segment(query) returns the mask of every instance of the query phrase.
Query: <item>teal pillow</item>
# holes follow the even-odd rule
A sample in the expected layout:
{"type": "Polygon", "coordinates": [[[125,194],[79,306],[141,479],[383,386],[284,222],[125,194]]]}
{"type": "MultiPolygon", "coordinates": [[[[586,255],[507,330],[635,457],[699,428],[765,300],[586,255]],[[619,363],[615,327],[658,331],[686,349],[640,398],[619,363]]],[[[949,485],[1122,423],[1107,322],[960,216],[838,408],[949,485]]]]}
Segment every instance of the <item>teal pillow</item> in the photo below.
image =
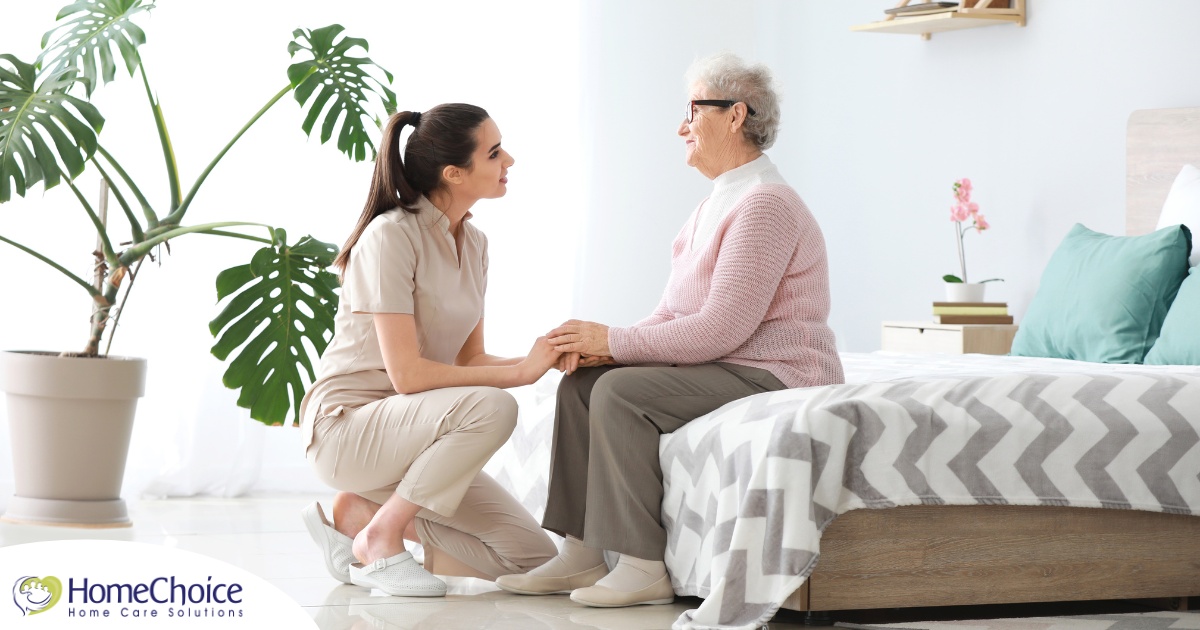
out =
{"type": "Polygon", "coordinates": [[[1014,339],[1011,354],[1016,356],[1047,357],[1109,363],[1141,363],[1157,339],[1170,306],[1187,274],[1191,235],[1186,226],[1171,226],[1146,235],[1126,237],[1104,235],[1076,223],[1053,254],[1042,276],[1040,284],[1014,339]]]}
{"type": "Polygon", "coordinates": [[[1145,363],[1161,365],[1200,365],[1200,326],[1196,326],[1200,318],[1200,266],[1191,268],[1188,276],[1183,282],[1168,312],[1159,337],[1145,358],[1145,363]]]}

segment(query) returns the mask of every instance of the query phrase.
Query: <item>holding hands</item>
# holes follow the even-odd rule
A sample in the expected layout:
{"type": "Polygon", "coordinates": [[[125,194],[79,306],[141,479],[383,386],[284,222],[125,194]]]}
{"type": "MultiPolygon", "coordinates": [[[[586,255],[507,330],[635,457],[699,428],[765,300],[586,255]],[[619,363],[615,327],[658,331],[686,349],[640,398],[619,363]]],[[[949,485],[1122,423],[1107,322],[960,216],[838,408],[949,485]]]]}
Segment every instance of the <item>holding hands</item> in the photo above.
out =
{"type": "Polygon", "coordinates": [[[537,339],[527,355],[518,365],[522,378],[523,384],[532,384],[542,377],[551,367],[562,369],[559,365],[565,355],[548,342],[547,337],[543,336],[537,339]]]}
{"type": "Polygon", "coordinates": [[[556,350],[563,353],[556,368],[570,375],[579,367],[591,367],[614,364],[615,360],[611,357],[608,345],[608,327],[597,323],[571,319],[547,334],[546,339],[556,350]]]}
{"type": "Polygon", "coordinates": [[[535,341],[527,356],[518,363],[522,384],[533,384],[552,367],[569,375],[581,367],[592,367],[617,364],[609,353],[608,342],[608,327],[597,323],[578,320],[570,320],[535,341]]]}

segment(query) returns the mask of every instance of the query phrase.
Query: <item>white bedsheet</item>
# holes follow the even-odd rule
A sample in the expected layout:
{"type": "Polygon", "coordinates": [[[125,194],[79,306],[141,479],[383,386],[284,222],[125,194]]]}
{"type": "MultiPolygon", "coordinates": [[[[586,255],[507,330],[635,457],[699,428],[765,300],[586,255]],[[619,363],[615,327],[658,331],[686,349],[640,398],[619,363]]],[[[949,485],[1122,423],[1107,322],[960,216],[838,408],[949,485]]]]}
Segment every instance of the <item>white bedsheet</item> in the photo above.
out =
{"type": "Polygon", "coordinates": [[[1014,373],[1117,373],[1133,369],[1142,372],[1200,375],[1200,366],[1155,366],[1095,363],[1071,360],[975,354],[960,355],[916,354],[880,351],[871,353],[841,353],[847,383],[859,383],[885,381],[908,378],[947,376],[985,376],[1014,373]]]}

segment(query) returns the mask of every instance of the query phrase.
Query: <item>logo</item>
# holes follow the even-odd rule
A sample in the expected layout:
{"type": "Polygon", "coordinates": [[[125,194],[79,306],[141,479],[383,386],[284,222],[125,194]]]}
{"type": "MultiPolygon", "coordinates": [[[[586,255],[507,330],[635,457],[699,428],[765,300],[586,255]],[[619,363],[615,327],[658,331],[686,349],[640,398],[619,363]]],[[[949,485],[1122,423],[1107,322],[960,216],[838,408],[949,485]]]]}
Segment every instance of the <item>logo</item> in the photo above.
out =
{"type": "Polygon", "coordinates": [[[62,540],[0,546],[0,585],[11,587],[13,604],[6,603],[0,591],[0,630],[16,630],[33,615],[32,626],[61,628],[79,621],[82,628],[125,630],[182,630],[206,628],[259,630],[264,627],[318,630],[315,623],[293,598],[260,577],[238,567],[203,555],[159,545],[109,540],[62,540]]]}
{"type": "Polygon", "coordinates": [[[61,581],[53,576],[40,577],[32,576],[26,576],[17,580],[13,588],[13,594],[14,602],[24,616],[32,615],[44,612],[53,607],[60,599],[63,591],[61,581]]]}

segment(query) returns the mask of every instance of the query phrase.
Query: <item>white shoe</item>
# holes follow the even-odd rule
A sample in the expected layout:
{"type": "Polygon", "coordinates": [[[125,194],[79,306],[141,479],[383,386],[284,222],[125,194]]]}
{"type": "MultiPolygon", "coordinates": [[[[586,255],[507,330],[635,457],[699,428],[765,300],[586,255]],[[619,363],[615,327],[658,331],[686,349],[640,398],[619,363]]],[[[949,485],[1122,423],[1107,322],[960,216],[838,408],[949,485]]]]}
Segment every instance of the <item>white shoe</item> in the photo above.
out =
{"type": "Polygon", "coordinates": [[[390,595],[416,597],[437,597],[445,595],[447,587],[445,583],[428,572],[415,561],[410,553],[406,551],[391,557],[378,559],[366,565],[355,563],[349,565],[350,580],[355,585],[378,589],[390,595]]]}
{"type": "Polygon", "coordinates": [[[607,565],[602,563],[597,566],[587,570],[570,575],[560,576],[539,576],[527,574],[515,574],[500,576],[495,579],[496,585],[503,590],[521,595],[540,595],[567,592],[591,586],[609,573],[607,565]]]}
{"type": "Polygon", "coordinates": [[[615,607],[624,607],[638,605],[661,605],[673,603],[675,594],[668,575],[664,574],[660,579],[645,588],[632,592],[619,591],[612,588],[597,584],[587,588],[577,589],[571,592],[570,599],[575,602],[589,606],[606,608],[615,607]]]}
{"type": "Polygon", "coordinates": [[[348,567],[355,559],[352,550],[353,539],[337,531],[326,518],[319,503],[314,502],[302,509],[302,519],[311,537],[321,549],[328,573],[336,579],[347,584],[351,583],[348,567]]]}

